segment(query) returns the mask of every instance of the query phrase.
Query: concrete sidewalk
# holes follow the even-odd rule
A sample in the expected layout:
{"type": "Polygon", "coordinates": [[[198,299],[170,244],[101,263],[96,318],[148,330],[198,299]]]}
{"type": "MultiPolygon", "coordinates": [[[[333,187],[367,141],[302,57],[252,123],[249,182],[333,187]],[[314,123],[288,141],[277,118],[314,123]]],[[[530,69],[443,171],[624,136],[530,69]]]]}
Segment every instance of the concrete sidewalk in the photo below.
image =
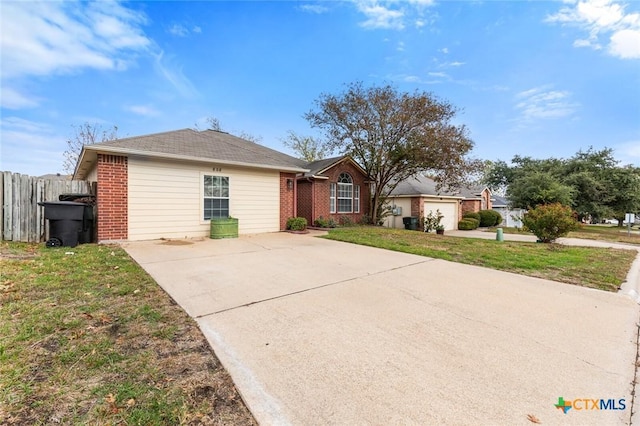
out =
{"type": "Polygon", "coordinates": [[[635,371],[638,305],[626,296],[450,262],[288,233],[246,236],[233,240],[204,240],[182,245],[158,241],[123,244],[128,252],[198,323],[260,424],[328,425],[332,424],[532,424],[526,417],[532,414],[544,424],[629,424],[632,388],[635,371]],[[579,405],[565,414],[554,406],[561,396],[567,401],[578,399],[624,399],[625,410],[579,410],[579,405]]]}

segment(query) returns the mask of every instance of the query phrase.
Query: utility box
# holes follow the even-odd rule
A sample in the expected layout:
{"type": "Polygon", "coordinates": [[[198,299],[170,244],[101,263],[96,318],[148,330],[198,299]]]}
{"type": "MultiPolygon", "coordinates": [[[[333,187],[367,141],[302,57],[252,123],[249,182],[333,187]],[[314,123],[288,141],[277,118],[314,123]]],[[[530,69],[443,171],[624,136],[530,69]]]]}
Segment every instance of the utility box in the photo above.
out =
{"type": "Polygon", "coordinates": [[[38,204],[44,207],[44,215],[45,219],[49,220],[49,238],[46,242],[47,247],[56,247],[61,246],[74,247],[80,243],[87,243],[91,242],[93,233],[93,223],[94,219],[93,206],[88,204],[69,201],[59,201],[55,202],[42,202],[38,204]]]}
{"type": "Polygon", "coordinates": [[[394,206],[392,209],[392,215],[395,216],[401,216],[402,214],[402,207],[400,206],[394,206]]]}

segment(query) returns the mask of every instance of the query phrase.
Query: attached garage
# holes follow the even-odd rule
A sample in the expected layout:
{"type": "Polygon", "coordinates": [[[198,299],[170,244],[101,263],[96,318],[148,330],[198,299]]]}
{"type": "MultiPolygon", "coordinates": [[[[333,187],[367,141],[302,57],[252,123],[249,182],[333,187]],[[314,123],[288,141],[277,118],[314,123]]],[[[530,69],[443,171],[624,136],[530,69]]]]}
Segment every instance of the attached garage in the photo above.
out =
{"type": "MultiPolygon", "coordinates": [[[[460,216],[461,206],[464,197],[460,195],[441,191],[437,186],[436,182],[429,178],[422,176],[410,178],[400,182],[390,194],[388,198],[388,207],[397,206],[402,207],[402,217],[411,216],[422,218],[426,216],[431,212],[436,213],[438,210],[443,216],[441,223],[445,230],[456,230],[460,216]]],[[[390,216],[386,218],[384,225],[388,227],[400,228],[404,227],[401,217],[396,217],[390,216]]]]}
{"type": "Polygon", "coordinates": [[[458,217],[458,208],[459,204],[458,200],[446,200],[439,201],[430,200],[428,201],[424,201],[424,216],[428,215],[431,212],[436,213],[437,210],[444,216],[441,221],[441,223],[444,227],[445,230],[453,230],[457,229],[458,217]]]}

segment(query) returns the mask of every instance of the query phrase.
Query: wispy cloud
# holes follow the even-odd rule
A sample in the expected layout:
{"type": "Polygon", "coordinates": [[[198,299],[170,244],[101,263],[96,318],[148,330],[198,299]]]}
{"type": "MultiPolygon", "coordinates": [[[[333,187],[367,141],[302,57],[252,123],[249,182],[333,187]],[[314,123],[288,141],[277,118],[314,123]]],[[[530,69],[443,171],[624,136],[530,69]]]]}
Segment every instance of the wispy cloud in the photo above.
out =
{"type": "Polygon", "coordinates": [[[186,98],[193,98],[197,97],[199,93],[188,78],[185,75],[180,65],[175,63],[172,56],[165,56],[164,52],[162,51],[155,55],[155,60],[154,65],[157,72],[172,85],[173,88],[182,96],[186,98]]]}
{"type": "Polygon", "coordinates": [[[547,16],[545,21],[549,23],[556,23],[576,26],[584,31],[588,37],[576,39],[573,44],[576,47],[589,47],[597,50],[606,47],[607,52],[613,56],[624,59],[640,59],[640,13],[627,13],[628,4],[615,2],[611,0],[580,0],[562,8],[557,13],[547,16]]]}
{"type": "Polygon", "coordinates": [[[153,107],[148,105],[128,105],[124,107],[124,110],[141,116],[148,117],[154,117],[160,115],[159,111],[153,107]]]}
{"type": "Polygon", "coordinates": [[[81,68],[116,69],[126,68],[131,53],[146,49],[151,43],[140,28],[147,21],[144,15],[125,8],[116,2],[99,2],[89,3],[84,7],[78,7],[78,2],[4,2],[1,21],[2,25],[0,43],[3,59],[3,79],[31,75],[46,75],[72,72],[81,68]]]}
{"type": "Polygon", "coordinates": [[[9,87],[2,86],[2,95],[0,98],[0,103],[2,108],[17,110],[18,109],[32,108],[38,106],[40,102],[39,98],[21,93],[13,88],[9,87]]]}
{"type": "Polygon", "coordinates": [[[202,33],[202,29],[198,26],[193,26],[190,30],[187,26],[177,23],[172,24],[166,31],[170,34],[179,37],[186,37],[193,33],[198,34],[202,33]]]}
{"type": "Polygon", "coordinates": [[[545,86],[527,90],[517,94],[515,109],[520,113],[520,123],[527,123],[543,119],[558,119],[568,117],[574,114],[580,106],[580,104],[571,100],[572,94],[567,91],[548,90],[550,88],[545,86]]]}
{"type": "Polygon", "coordinates": [[[321,14],[325,13],[329,11],[329,8],[325,6],[318,4],[304,4],[299,6],[298,5],[298,9],[305,12],[317,14],[321,14]]]}
{"type": "Polygon", "coordinates": [[[17,109],[34,107],[38,102],[37,98],[17,89],[16,81],[26,77],[74,73],[86,68],[106,70],[124,70],[134,61],[136,54],[147,50],[152,43],[145,35],[142,28],[147,22],[145,15],[129,9],[116,2],[94,2],[90,3],[66,2],[3,2],[0,20],[0,50],[2,54],[2,75],[3,107],[17,109]]]}
{"type": "Polygon", "coordinates": [[[425,12],[428,7],[434,4],[434,0],[409,0],[405,1],[391,0],[355,0],[354,2],[359,12],[365,16],[365,20],[360,23],[363,28],[372,29],[402,30],[411,25],[420,28],[428,24],[429,19],[425,19],[425,12]]]}

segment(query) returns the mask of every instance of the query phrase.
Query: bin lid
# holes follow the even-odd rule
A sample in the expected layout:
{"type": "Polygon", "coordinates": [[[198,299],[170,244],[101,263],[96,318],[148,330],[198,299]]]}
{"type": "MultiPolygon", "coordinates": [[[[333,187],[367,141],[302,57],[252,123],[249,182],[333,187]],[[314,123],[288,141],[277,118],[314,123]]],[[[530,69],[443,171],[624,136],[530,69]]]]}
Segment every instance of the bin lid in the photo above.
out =
{"type": "Polygon", "coordinates": [[[83,203],[68,201],[45,201],[43,202],[39,202],[38,205],[43,206],[80,206],[84,207],[88,204],[84,203],[83,203]]]}

